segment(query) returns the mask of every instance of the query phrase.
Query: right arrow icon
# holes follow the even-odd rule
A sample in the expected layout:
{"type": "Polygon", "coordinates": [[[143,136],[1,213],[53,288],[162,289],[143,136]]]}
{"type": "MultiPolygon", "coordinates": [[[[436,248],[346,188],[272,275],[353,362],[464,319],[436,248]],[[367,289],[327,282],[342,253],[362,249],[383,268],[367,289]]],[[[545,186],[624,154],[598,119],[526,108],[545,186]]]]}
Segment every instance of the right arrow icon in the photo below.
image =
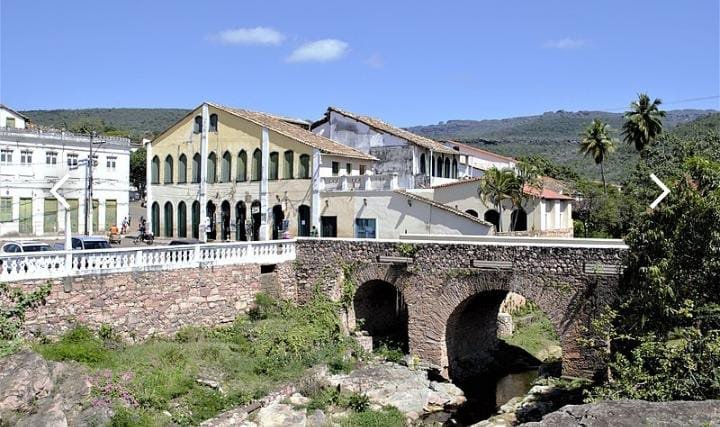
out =
{"type": "Polygon", "coordinates": [[[650,174],[650,177],[663,191],[652,203],[650,206],[651,209],[653,209],[670,193],[670,189],[661,181],[657,177],[655,174],[650,174]]]}

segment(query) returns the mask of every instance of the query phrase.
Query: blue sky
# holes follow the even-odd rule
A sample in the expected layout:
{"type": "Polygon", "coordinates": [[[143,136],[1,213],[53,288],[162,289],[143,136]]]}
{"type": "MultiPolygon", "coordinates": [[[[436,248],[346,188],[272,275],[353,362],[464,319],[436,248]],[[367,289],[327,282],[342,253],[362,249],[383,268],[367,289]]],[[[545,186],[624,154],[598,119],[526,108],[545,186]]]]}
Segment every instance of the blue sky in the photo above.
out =
{"type": "Polygon", "coordinates": [[[0,0],[1,27],[0,100],[16,109],[107,107],[194,107],[204,100],[305,118],[319,118],[328,104],[375,116],[402,126],[436,123],[441,120],[499,118],[558,110],[622,110],[641,90],[668,102],[666,108],[720,108],[720,13],[718,0],[656,1],[392,1],[333,2],[297,1],[114,1],[0,0]],[[717,98],[686,102],[670,102],[713,96],[717,98]]]}

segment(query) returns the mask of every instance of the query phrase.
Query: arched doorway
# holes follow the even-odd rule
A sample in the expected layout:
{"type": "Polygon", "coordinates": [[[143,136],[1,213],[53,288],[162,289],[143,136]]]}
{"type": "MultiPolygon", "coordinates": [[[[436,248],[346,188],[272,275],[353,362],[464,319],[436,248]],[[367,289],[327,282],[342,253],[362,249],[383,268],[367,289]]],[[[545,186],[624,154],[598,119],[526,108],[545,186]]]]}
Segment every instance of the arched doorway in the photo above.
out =
{"type": "Polygon", "coordinates": [[[231,214],[230,203],[227,201],[223,201],[221,204],[221,240],[230,240],[230,220],[231,214]]]}
{"type": "Polygon", "coordinates": [[[399,349],[406,353],[408,352],[408,311],[401,292],[393,284],[380,280],[371,280],[359,286],[353,299],[353,306],[356,320],[361,324],[360,329],[367,331],[373,338],[373,345],[376,349],[380,345],[385,345],[399,349]]]}
{"type": "Polygon", "coordinates": [[[244,202],[240,201],[236,204],[235,208],[236,240],[241,241],[247,241],[246,223],[247,211],[246,206],[244,202]]]}
{"type": "Polygon", "coordinates": [[[192,233],[192,237],[199,240],[200,232],[199,228],[200,222],[200,204],[198,201],[194,201],[192,205],[191,221],[192,233]]]}
{"type": "Polygon", "coordinates": [[[298,209],[298,236],[305,237],[310,236],[311,220],[310,216],[311,214],[311,210],[309,206],[305,205],[300,205],[298,209]]]}
{"type": "Polygon", "coordinates": [[[151,223],[151,230],[154,236],[160,236],[160,208],[158,202],[154,202],[152,205],[151,214],[152,214],[151,223]]]}
{"type": "Polygon", "coordinates": [[[500,220],[500,216],[497,210],[491,209],[492,210],[487,210],[484,215],[484,220],[494,225],[495,227],[495,231],[498,232],[500,231],[500,226],[499,228],[500,220]]]}
{"type": "Polygon", "coordinates": [[[206,227],[207,239],[210,240],[216,240],[217,236],[216,227],[216,205],[212,201],[208,201],[206,205],[206,220],[205,224],[207,228],[206,227]]]}
{"type": "Polygon", "coordinates": [[[255,241],[259,240],[259,231],[261,224],[261,204],[259,200],[254,200],[251,204],[251,210],[252,232],[252,240],[255,241]]]}
{"type": "Polygon", "coordinates": [[[184,201],[180,201],[178,205],[178,216],[177,233],[178,237],[187,238],[187,233],[186,228],[187,218],[186,205],[184,201]]]}
{"type": "Polygon", "coordinates": [[[167,201],[164,206],[164,237],[173,237],[173,207],[171,202],[167,201]]]}
{"type": "Polygon", "coordinates": [[[511,223],[512,231],[527,231],[527,216],[526,212],[522,209],[517,209],[512,212],[511,217],[511,223]]]}
{"type": "Polygon", "coordinates": [[[285,216],[281,205],[278,204],[273,206],[272,210],[273,218],[272,239],[274,240],[278,239],[282,236],[280,235],[283,230],[283,223],[285,216]]]}
{"type": "Polygon", "coordinates": [[[464,212],[476,218],[480,217],[479,216],[478,212],[472,209],[469,209],[464,212]]]}

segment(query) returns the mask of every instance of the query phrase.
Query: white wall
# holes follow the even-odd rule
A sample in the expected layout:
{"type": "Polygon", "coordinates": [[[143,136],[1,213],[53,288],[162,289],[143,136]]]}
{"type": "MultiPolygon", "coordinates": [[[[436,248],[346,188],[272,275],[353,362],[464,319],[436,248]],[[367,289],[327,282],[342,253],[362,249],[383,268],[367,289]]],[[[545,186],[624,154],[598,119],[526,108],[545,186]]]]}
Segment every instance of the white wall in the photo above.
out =
{"type": "Polygon", "coordinates": [[[26,123],[24,118],[3,107],[0,107],[0,127],[6,127],[7,118],[15,118],[15,128],[19,128],[22,129],[26,128],[26,123]]]}

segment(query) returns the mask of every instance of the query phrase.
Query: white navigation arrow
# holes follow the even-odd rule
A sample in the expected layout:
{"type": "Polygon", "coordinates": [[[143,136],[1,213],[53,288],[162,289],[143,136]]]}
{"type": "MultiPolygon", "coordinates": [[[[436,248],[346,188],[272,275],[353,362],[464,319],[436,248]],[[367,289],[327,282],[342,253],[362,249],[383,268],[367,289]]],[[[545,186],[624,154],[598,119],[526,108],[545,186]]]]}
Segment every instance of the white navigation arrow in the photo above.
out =
{"type": "Polygon", "coordinates": [[[70,206],[64,197],[57,193],[57,190],[69,179],[70,175],[66,173],[66,175],[56,182],[50,190],[49,192],[53,195],[66,210],[70,208],[70,206]]]}
{"type": "Polygon", "coordinates": [[[655,174],[650,174],[650,177],[663,191],[652,203],[650,206],[651,209],[653,209],[670,193],[670,189],[661,181],[657,177],[655,174]]]}

